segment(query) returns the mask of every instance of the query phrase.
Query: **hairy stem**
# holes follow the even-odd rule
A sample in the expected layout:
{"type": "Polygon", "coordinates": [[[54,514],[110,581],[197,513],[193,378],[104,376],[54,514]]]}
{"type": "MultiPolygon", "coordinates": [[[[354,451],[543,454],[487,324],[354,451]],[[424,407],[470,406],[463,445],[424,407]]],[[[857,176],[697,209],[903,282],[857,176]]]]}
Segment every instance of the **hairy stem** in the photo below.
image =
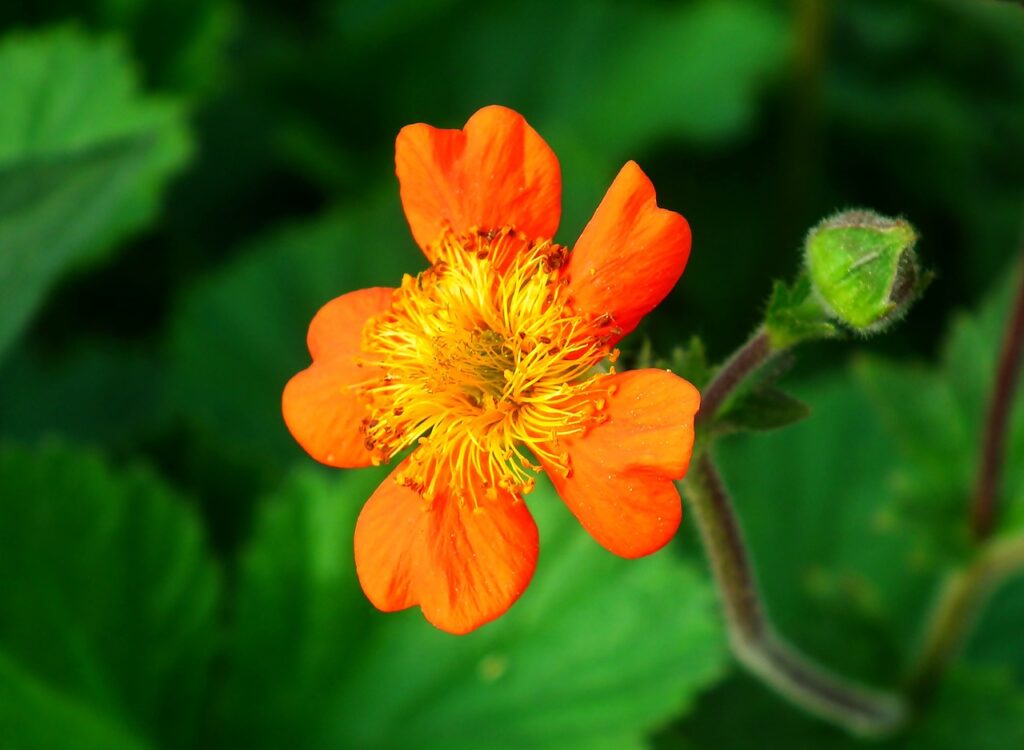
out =
{"type": "Polygon", "coordinates": [[[1003,463],[1008,422],[1020,373],[1022,354],[1024,350],[1024,262],[1018,266],[1018,286],[1014,303],[1001,346],[994,385],[985,424],[979,470],[971,511],[971,527],[976,540],[983,541],[991,535],[996,521],[998,495],[1003,463]]]}
{"type": "Polygon", "coordinates": [[[832,674],[798,652],[778,637],[762,605],[755,576],[744,544],[742,532],[729,495],[710,455],[705,452],[696,461],[681,487],[694,512],[723,602],[733,649],[740,662],[796,704],[857,734],[878,736],[892,733],[904,723],[906,716],[903,701],[897,696],[866,688],[832,674]]]}
{"type": "Polygon", "coordinates": [[[697,418],[698,424],[707,425],[711,424],[718,412],[732,392],[751,374],[763,365],[775,352],[771,344],[768,333],[761,327],[752,337],[725,362],[702,393],[702,401],[700,411],[697,418]]]}

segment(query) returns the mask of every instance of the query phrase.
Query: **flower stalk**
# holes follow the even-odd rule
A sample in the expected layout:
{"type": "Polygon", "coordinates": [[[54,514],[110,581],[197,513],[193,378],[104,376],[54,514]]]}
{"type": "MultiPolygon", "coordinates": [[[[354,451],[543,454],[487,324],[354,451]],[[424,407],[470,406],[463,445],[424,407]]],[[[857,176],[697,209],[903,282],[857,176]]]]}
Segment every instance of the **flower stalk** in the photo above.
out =
{"type": "Polygon", "coordinates": [[[866,688],[832,674],[801,654],[777,635],[765,611],[739,523],[730,497],[710,455],[706,451],[696,461],[681,487],[692,509],[721,594],[734,653],[741,663],[788,699],[812,713],[842,726],[853,733],[868,736],[884,736],[899,729],[907,717],[901,697],[866,688]]]}
{"type": "Polygon", "coordinates": [[[697,417],[697,425],[710,425],[728,399],[735,391],[737,387],[762,366],[779,350],[772,343],[769,333],[761,326],[722,366],[702,394],[701,408],[697,417]]]}
{"type": "Polygon", "coordinates": [[[1018,285],[1012,311],[1001,346],[992,396],[986,418],[979,471],[971,512],[971,526],[974,537],[977,541],[983,541],[990,536],[994,528],[997,514],[997,499],[1004,458],[1008,423],[1020,374],[1021,363],[1024,350],[1024,259],[1018,265],[1018,285]]]}
{"type": "MultiPolygon", "coordinates": [[[[802,655],[778,636],[763,605],[755,574],[731,498],[710,454],[706,451],[696,459],[687,477],[680,486],[693,511],[721,595],[733,651],[742,664],[789,699],[807,710],[862,735],[885,735],[897,729],[905,719],[904,703],[897,697],[872,691],[833,675],[802,655]]],[[[708,428],[737,389],[786,347],[774,346],[767,330],[761,327],[724,364],[705,390],[697,424],[708,428]]]]}

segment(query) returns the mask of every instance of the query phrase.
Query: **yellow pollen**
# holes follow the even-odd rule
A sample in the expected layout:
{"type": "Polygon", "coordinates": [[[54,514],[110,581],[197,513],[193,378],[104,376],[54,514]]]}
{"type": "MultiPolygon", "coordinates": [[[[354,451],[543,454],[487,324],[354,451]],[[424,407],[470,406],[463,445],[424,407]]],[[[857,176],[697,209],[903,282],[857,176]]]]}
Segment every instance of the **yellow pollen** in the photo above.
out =
{"type": "Polygon", "coordinates": [[[361,425],[367,447],[376,463],[386,462],[408,447],[415,447],[398,480],[430,501],[441,491],[451,491],[461,503],[497,498],[499,490],[521,495],[533,489],[535,473],[542,469],[528,454],[567,476],[571,470],[563,439],[582,434],[607,417],[603,412],[610,390],[593,366],[612,353],[608,344],[616,332],[609,316],[587,317],[573,311],[565,275],[566,249],[547,241],[529,242],[509,226],[498,231],[447,234],[430,248],[434,266],[415,277],[405,276],[389,311],[369,321],[363,331],[363,365],[370,377],[357,387],[369,410],[361,425]]]}

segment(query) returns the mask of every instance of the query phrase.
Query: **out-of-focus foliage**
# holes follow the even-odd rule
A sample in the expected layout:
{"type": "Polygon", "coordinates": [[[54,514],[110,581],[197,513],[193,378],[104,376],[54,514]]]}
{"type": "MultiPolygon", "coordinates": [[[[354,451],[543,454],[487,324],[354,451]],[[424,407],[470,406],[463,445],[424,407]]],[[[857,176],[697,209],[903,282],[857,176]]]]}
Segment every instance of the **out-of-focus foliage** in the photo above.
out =
{"type": "MultiPolygon", "coordinates": [[[[155,476],[138,470],[116,472],[93,455],[64,448],[46,447],[36,450],[9,448],[0,452],[0,546],[3,550],[0,580],[0,678],[24,710],[39,716],[36,746],[45,747],[46,732],[68,715],[92,733],[117,723],[125,733],[157,740],[162,747],[191,747],[195,740],[216,639],[215,608],[220,585],[195,515],[155,476]]],[[[12,708],[10,721],[21,720],[12,708]]],[[[106,736],[120,738],[112,729],[106,736]]]]}
{"type": "Polygon", "coordinates": [[[1019,746],[1024,739],[1024,692],[1001,670],[960,668],[949,675],[940,695],[936,696],[929,711],[902,736],[887,741],[863,742],[800,713],[747,677],[738,675],[728,680],[699,703],[683,727],[660,736],[654,746],[661,750],[745,750],[751,746],[751,737],[767,737],[789,750],[853,750],[870,746],[882,750],[955,750],[966,746],[983,750],[1000,750],[1019,746]]]}
{"type": "Polygon", "coordinates": [[[149,746],[138,740],[121,727],[76,702],[68,696],[45,686],[0,654],[0,730],[7,746],[32,750],[143,750],[149,746]]]}
{"type": "MultiPolygon", "coordinates": [[[[394,285],[425,266],[402,217],[393,167],[394,134],[411,121],[458,128],[477,107],[498,102],[520,110],[557,151],[564,172],[562,243],[572,245],[623,161],[636,158],[657,187],[659,204],[685,213],[694,232],[693,254],[680,286],[624,345],[623,363],[669,363],[703,385],[713,363],[741,342],[766,310],[809,290],[771,283],[793,277],[807,228],[837,210],[865,205],[909,219],[920,232],[919,252],[938,277],[905,322],[847,361],[848,342],[821,345],[795,377],[813,416],[783,430],[724,439],[720,451],[773,617],[788,639],[843,673],[886,686],[900,683],[939,579],[970,552],[966,521],[980,431],[1012,280],[980,304],[1018,246],[1024,190],[1024,10],[998,0],[692,0],[688,2],[397,0],[254,0],[57,0],[0,4],[0,745],[3,750],[212,747],[487,748],[848,748],[863,744],[791,708],[758,682],[726,668],[722,628],[689,516],[679,542],[648,560],[623,562],[601,552],[545,488],[529,499],[544,535],[538,579],[506,617],[463,639],[436,633],[417,612],[381,616],[362,599],[351,566],[352,525],[380,472],[322,474],[292,442],[280,418],[280,389],[307,361],[305,327],[322,303],[362,285],[394,285]]],[[[1019,578],[997,592],[957,664],[917,724],[891,746],[1014,748],[1022,745],[1024,583],[1019,578]]],[[[801,405],[767,386],[733,402],[735,428],[778,427],[806,414],[801,405]]],[[[1024,515],[1024,405],[1013,413],[1000,534],[1021,530],[1024,515]]],[[[824,324],[789,311],[787,336],[824,324]]]]}
{"type": "Polygon", "coordinates": [[[13,36],[0,42],[0,248],[0,296],[6,300],[0,311],[0,353],[9,344],[60,272],[105,248],[152,217],[160,188],[185,159],[189,146],[180,111],[168,102],[139,94],[131,67],[114,41],[94,41],[65,28],[37,36],[13,36]]]}

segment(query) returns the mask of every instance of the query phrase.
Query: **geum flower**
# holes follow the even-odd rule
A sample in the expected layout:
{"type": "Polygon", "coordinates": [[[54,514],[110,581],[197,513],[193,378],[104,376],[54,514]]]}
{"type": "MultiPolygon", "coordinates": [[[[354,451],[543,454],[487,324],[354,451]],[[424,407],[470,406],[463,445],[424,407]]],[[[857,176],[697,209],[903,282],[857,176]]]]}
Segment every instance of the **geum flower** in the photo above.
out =
{"type": "Polygon", "coordinates": [[[366,597],[381,610],[396,611],[419,604],[426,618],[442,630],[463,634],[503,614],[527,587],[538,558],[538,531],[523,498],[542,469],[588,533],[611,552],[630,558],[655,552],[671,539],[681,520],[681,502],[673,481],[683,476],[689,461],[699,395],[692,385],[667,371],[651,369],[615,373],[616,343],[669,293],[685,267],[690,247],[690,227],[681,215],[658,207],[651,182],[633,161],[622,168],[571,252],[552,241],[560,219],[560,168],[554,153],[518,113],[495,105],[476,112],[461,130],[440,130],[420,123],[403,128],[396,142],[396,164],[405,216],[432,266],[415,277],[405,275],[399,288],[367,288],[337,297],[316,313],[307,336],[313,364],[290,380],[283,394],[284,419],[295,438],[315,460],[341,468],[384,463],[412,449],[364,506],[355,528],[355,562],[366,597]]]}

